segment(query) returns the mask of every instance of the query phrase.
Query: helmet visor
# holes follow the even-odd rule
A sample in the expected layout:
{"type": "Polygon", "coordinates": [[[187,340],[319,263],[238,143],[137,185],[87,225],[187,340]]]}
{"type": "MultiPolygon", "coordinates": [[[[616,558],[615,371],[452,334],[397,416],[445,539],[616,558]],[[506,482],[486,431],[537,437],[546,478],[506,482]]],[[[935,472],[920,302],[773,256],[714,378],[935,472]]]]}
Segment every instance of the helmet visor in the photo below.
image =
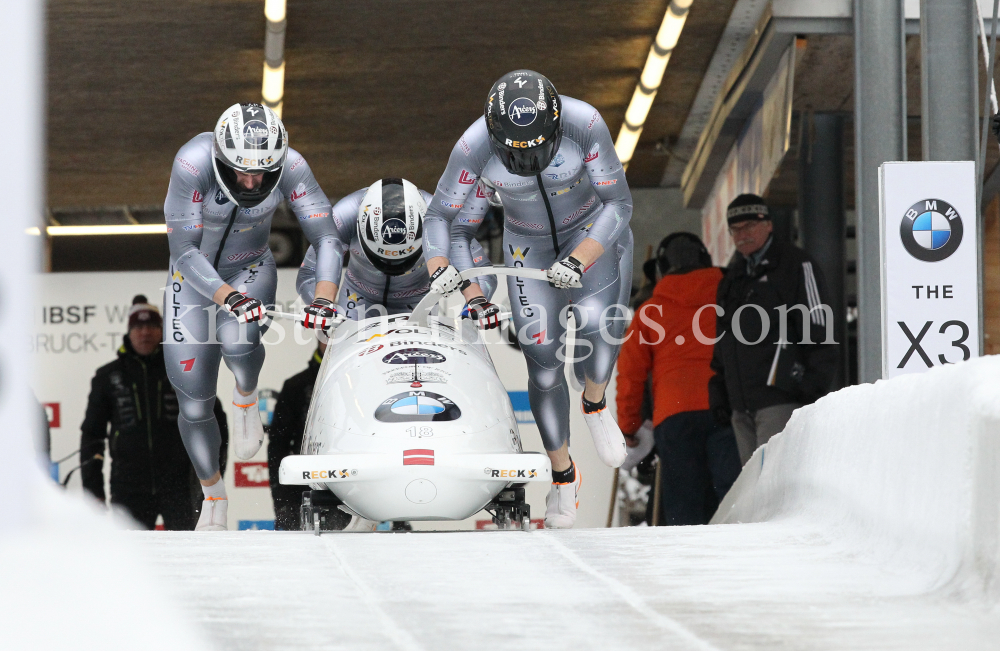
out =
{"type": "Polygon", "coordinates": [[[493,152],[509,172],[516,175],[530,177],[541,173],[553,160],[561,142],[562,133],[560,128],[554,137],[536,146],[528,148],[518,148],[501,143],[490,133],[490,142],[493,152]]]}

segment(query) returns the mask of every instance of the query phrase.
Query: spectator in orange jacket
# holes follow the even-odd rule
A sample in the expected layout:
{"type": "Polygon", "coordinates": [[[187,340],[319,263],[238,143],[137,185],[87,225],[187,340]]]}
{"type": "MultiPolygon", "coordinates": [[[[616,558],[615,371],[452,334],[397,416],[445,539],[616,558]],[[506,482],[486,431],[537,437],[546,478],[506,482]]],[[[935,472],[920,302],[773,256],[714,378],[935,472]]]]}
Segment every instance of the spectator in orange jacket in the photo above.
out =
{"type": "Polygon", "coordinates": [[[643,423],[640,413],[644,387],[650,375],[652,386],[654,436],[657,453],[662,467],[661,521],[668,525],[706,524],[742,468],[732,428],[718,425],[709,410],[708,382],[713,374],[711,367],[716,318],[713,306],[722,271],[712,265],[712,260],[701,240],[691,233],[677,232],[664,239],[657,250],[657,268],[663,276],[657,283],[651,298],[638,308],[618,358],[617,399],[618,421],[629,445],[635,445],[634,434],[643,423]],[[693,330],[696,316],[699,332],[693,330]]]}

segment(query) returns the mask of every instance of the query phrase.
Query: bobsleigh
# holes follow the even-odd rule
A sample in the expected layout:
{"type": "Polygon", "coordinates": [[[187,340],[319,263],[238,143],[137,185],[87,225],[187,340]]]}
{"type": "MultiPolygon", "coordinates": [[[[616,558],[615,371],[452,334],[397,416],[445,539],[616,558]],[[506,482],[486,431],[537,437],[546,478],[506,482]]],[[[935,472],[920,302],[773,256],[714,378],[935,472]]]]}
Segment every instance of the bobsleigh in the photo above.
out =
{"type": "MultiPolygon", "coordinates": [[[[523,451],[512,405],[474,322],[430,314],[440,301],[439,314],[445,315],[443,298],[433,292],[424,297],[411,314],[341,322],[330,334],[331,340],[319,370],[305,426],[301,454],[284,457],[279,467],[280,484],[310,486],[303,499],[303,529],[313,528],[318,534],[335,503],[330,493],[340,499],[340,510],[374,521],[463,520],[486,508],[499,528],[528,528],[531,513],[524,499],[524,483],[551,482],[551,464],[546,454],[523,451]]],[[[471,269],[462,273],[463,279],[492,274],[545,279],[544,271],[502,267],[471,269]]]]}

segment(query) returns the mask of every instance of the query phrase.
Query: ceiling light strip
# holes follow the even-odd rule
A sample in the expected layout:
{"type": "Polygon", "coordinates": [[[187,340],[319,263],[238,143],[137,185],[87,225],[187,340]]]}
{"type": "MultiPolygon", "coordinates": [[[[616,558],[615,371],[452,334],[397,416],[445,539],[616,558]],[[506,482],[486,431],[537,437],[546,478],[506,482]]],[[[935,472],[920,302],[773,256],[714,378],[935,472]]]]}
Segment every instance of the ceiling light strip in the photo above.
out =
{"type": "Polygon", "coordinates": [[[626,169],[633,155],[647,117],[661,83],[672,52],[676,45],[683,28],[693,0],[672,0],[665,13],[662,23],[651,47],[641,75],[626,112],[624,121],[615,144],[616,152],[626,169]]]}
{"type": "Polygon", "coordinates": [[[265,5],[266,28],[265,51],[262,86],[262,94],[263,104],[271,108],[280,118],[282,114],[284,78],[285,69],[284,54],[284,46],[286,26],[286,0],[266,0],[265,5]]]}
{"type": "MultiPolygon", "coordinates": [[[[165,224],[137,224],[129,225],[100,225],[78,226],[46,226],[46,232],[47,236],[71,236],[94,235],[133,235],[156,234],[167,234],[167,228],[165,224]]],[[[40,229],[36,227],[31,227],[25,230],[28,235],[40,235],[40,229]]]]}

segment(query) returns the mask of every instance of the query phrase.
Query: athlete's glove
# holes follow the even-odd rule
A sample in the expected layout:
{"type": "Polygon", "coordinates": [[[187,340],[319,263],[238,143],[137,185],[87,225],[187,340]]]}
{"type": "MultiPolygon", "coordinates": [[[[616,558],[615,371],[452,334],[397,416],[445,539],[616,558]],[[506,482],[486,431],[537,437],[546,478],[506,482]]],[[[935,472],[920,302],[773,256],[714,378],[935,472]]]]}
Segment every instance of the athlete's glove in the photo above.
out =
{"type": "Polygon", "coordinates": [[[324,298],[315,298],[311,305],[304,307],[304,317],[302,323],[305,328],[325,330],[333,325],[336,319],[339,315],[337,307],[332,301],[324,298]]]}
{"type": "Polygon", "coordinates": [[[226,298],[223,306],[226,311],[234,315],[239,323],[246,323],[258,321],[264,318],[264,308],[262,303],[257,299],[237,291],[233,291],[226,298]]]}
{"type": "Polygon", "coordinates": [[[479,328],[485,330],[493,329],[499,327],[500,323],[499,316],[502,310],[498,306],[490,302],[485,297],[479,296],[469,300],[462,313],[462,317],[477,320],[479,328]]]}
{"type": "Polygon", "coordinates": [[[442,294],[446,296],[452,294],[460,288],[462,281],[458,271],[453,265],[439,268],[430,276],[430,291],[442,294]]]}
{"type": "Polygon", "coordinates": [[[550,285],[558,289],[575,288],[582,287],[581,278],[585,270],[583,264],[578,260],[572,256],[568,257],[554,263],[547,271],[547,278],[550,285]]]}

